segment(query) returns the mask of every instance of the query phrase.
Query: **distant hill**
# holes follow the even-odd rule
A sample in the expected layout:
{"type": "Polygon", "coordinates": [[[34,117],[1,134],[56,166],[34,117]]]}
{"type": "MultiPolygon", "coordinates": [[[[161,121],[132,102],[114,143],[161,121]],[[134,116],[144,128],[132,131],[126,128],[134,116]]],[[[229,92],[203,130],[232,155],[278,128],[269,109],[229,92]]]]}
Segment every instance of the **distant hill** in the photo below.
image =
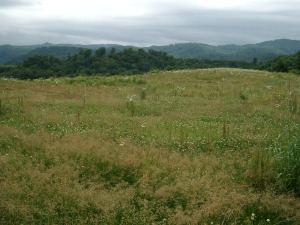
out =
{"type": "Polygon", "coordinates": [[[86,45],[74,44],[59,44],[57,45],[49,43],[46,43],[41,45],[22,46],[18,46],[4,45],[0,46],[0,65],[12,65],[17,64],[30,57],[36,55],[52,55],[64,59],[69,55],[73,55],[78,53],[80,48],[86,48],[95,50],[101,47],[106,47],[104,48],[110,49],[114,47],[118,51],[128,48],[131,46],[126,46],[111,44],[86,45]]]}
{"type": "Polygon", "coordinates": [[[7,45],[3,45],[1,46],[0,47],[0,64],[10,64],[10,62],[8,61],[12,60],[17,57],[28,54],[31,51],[42,46],[38,45],[26,46],[15,46],[7,45]]]}
{"type": "Polygon", "coordinates": [[[294,40],[282,39],[278,39],[280,40],[268,41],[256,44],[238,45],[225,45],[213,46],[205,44],[197,43],[190,43],[176,44],[165,46],[155,46],[149,47],[152,49],[166,52],[169,54],[179,58],[195,58],[215,60],[235,60],[251,62],[253,61],[253,58],[257,58],[258,62],[264,62],[268,60],[272,59],[280,55],[288,55],[293,54],[300,50],[300,41],[294,40]]]}
{"type": "Polygon", "coordinates": [[[80,51],[79,50],[77,47],[57,46],[50,46],[48,47],[40,47],[32,50],[26,53],[8,60],[7,62],[6,60],[6,64],[17,64],[23,61],[31,56],[38,55],[53,55],[60,58],[65,58],[70,54],[76,54],[80,51]]]}
{"type": "MultiPolygon", "coordinates": [[[[278,40],[262,42],[257,44],[237,45],[222,45],[216,46],[199,43],[182,43],[163,46],[158,46],[144,47],[145,51],[151,49],[158,51],[163,51],[177,58],[191,58],[215,60],[234,60],[252,62],[254,58],[257,58],[257,62],[264,62],[281,55],[290,55],[300,51],[300,40],[278,39],[278,40]]],[[[74,54],[78,53],[78,48],[87,48],[95,50],[101,47],[104,47],[108,49],[115,48],[117,52],[127,48],[132,48],[137,49],[137,47],[112,44],[97,44],[91,45],[69,44],[61,44],[55,45],[50,43],[46,43],[41,45],[23,46],[18,46],[4,45],[0,46],[0,64],[8,65],[17,64],[29,57],[35,55],[53,55],[60,58],[65,58],[70,54],[74,54]]]]}

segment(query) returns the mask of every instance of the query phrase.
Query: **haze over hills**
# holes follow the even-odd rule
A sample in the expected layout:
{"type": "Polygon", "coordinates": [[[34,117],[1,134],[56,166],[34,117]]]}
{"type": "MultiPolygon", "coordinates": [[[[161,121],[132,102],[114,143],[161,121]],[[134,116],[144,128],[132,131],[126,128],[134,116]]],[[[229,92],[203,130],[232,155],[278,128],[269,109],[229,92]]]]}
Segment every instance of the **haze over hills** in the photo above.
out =
{"type": "Polygon", "coordinates": [[[256,44],[238,45],[224,45],[214,46],[205,44],[193,43],[179,44],[164,46],[152,46],[151,48],[155,50],[159,50],[167,52],[167,53],[176,57],[187,58],[198,58],[214,60],[237,60],[251,62],[255,56],[259,62],[264,62],[273,58],[280,55],[288,55],[293,54],[300,50],[300,41],[284,39],[279,39],[272,41],[268,41],[256,44]]]}
{"type": "MultiPolygon", "coordinates": [[[[191,58],[215,60],[235,60],[251,62],[256,58],[258,62],[264,62],[280,55],[288,55],[293,54],[300,50],[300,40],[278,39],[276,40],[263,42],[255,44],[237,45],[232,44],[230,45],[222,45],[216,46],[199,43],[181,43],[162,46],[156,46],[144,47],[145,50],[152,49],[158,51],[163,51],[177,58],[191,58]]],[[[60,58],[65,58],[70,54],[77,54],[79,48],[87,48],[95,50],[101,47],[104,47],[108,49],[115,48],[118,52],[126,48],[132,48],[136,49],[139,47],[131,46],[126,46],[114,44],[95,44],[91,45],[69,44],[57,44],[45,43],[40,45],[22,46],[18,46],[4,45],[0,46],[0,64],[17,64],[29,57],[35,55],[53,55],[60,58]]]]}

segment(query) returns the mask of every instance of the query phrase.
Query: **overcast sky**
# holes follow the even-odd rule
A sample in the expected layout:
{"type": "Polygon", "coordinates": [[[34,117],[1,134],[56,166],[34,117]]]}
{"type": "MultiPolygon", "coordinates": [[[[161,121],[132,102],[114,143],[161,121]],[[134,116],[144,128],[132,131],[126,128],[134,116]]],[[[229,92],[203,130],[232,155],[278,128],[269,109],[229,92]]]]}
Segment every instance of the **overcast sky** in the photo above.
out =
{"type": "Polygon", "coordinates": [[[300,0],[0,0],[0,45],[5,44],[19,45],[40,44],[45,42],[58,43],[103,44],[113,43],[117,44],[141,46],[160,45],[188,42],[197,42],[215,45],[228,44],[247,44],[283,38],[300,40],[300,0]]]}

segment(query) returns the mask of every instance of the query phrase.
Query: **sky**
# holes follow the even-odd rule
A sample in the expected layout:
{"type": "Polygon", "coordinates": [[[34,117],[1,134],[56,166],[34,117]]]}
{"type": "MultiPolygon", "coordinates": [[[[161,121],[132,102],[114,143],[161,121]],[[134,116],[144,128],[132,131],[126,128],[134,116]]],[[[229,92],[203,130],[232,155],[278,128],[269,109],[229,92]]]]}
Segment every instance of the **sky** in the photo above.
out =
{"type": "Polygon", "coordinates": [[[113,44],[132,45],[141,47],[145,46],[193,42],[215,45],[232,44],[250,44],[283,38],[296,40],[300,40],[300,0],[0,0],[0,44],[22,45],[41,44],[47,42],[58,44],[70,43],[75,44],[113,44]]]}

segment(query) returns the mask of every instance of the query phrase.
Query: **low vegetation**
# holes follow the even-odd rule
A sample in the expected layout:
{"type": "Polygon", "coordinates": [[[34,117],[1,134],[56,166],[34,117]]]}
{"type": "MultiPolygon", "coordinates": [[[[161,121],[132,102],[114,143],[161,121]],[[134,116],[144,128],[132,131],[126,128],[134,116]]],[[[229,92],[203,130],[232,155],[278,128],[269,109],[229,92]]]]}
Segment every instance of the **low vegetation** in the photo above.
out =
{"type": "Polygon", "coordinates": [[[300,127],[299,94],[300,77],[292,74],[238,69],[205,69],[147,73],[143,75],[102,77],[96,76],[63,77],[26,81],[4,78],[0,82],[0,224],[237,224],[289,224],[298,225],[300,220],[300,127]]]}

